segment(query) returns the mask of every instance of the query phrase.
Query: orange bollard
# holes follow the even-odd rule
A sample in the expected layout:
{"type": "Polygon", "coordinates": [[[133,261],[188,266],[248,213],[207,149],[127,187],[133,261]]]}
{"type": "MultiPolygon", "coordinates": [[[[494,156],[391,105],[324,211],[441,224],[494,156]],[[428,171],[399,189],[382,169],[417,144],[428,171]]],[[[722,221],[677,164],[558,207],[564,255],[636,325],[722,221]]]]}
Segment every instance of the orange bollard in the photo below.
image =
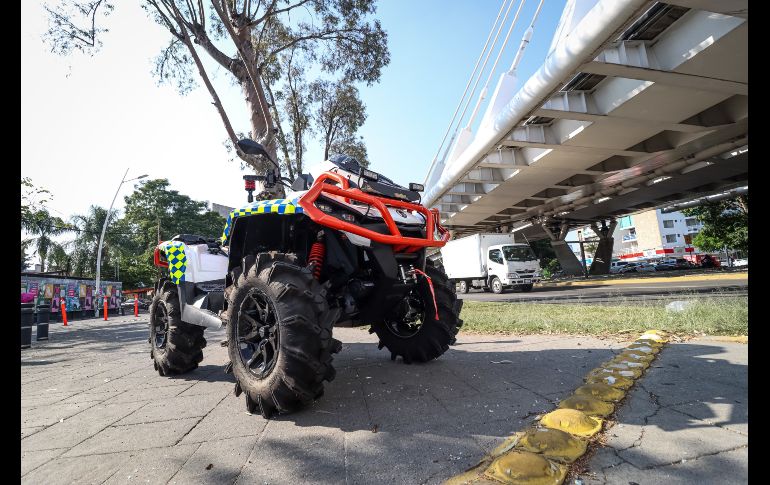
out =
{"type": "Polygon", "coordinates": [[[66,303],[62,304],[60,304],[60,309],[62,314],[63,326],[68,326],[67,314],[66,309],[66,303]]]}
{"type": "Polygon", "coordinates": [[[137,317],[138,317],[138,297],[135,297],[134,312],[134,316],[137,317]]]}
{"type": "Polygon", "coordinates": [[[105,296],[104,299],[104,320],[107,321],[108,319],[108,297],[105,296]]]}

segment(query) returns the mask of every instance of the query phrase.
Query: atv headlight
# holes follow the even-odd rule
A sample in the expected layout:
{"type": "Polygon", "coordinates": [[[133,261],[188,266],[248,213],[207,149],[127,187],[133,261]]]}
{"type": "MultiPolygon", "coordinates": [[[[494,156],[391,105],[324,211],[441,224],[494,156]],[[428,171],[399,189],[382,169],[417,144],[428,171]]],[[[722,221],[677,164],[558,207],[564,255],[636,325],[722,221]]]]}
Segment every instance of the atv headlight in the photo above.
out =
{"type": "Polygon", "coordinates": [[[316,206],[322,211],[328,213],[332,213],[333,209],[331,205],[323,203],[316,203],[316,206]]]}
{"type": "Polygon", "coordinates": [[[340,216],[340,218],[348,222],[352,223],[356,222],[354,221],[356,220],[354,215],[350,213],[341,213],[340,216]]]}

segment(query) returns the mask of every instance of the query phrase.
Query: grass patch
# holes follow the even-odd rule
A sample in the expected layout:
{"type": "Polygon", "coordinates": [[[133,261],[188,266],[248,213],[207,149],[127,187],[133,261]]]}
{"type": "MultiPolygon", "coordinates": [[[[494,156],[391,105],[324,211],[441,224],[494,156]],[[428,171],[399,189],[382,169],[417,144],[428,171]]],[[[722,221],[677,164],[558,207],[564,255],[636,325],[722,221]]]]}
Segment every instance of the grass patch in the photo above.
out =
{"type": "Polygon", "coordinates": [[[748,335],[748,297],[732,297],[728,298],[708,297],[697,299],[682,299],[693,301],[692,305],[683,311],[675,312],[666,311],[664,302],[624,302],[620,298],[617,304],[606,305],[586,304],[504,303],[465,301],[461,314],[464,321],[462,331],[468,333],[509,334],[566,334],[613,335],[642,332],[649,329],[658,329],[682,336],[711,335],[748,335]]]}

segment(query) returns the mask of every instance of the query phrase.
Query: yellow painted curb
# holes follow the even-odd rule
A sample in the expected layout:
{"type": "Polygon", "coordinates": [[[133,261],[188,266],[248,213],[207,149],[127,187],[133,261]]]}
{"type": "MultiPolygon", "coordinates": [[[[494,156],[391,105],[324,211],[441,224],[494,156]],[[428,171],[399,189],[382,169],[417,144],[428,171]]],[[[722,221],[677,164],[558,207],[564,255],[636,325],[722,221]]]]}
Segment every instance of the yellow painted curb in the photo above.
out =
{"type": "Polygon", "coordinates": [[[596,440],[604,424],[603,418],[611,415],[616,410],[613,403],[624,399],[626,392],[645,371],[667,340],[667,334],[659,330],[648,330],[638,339],[609,361],[588,373],[585,384],[577,388],[573,395],[566,398],[559,403],[558,408],[542,416],[539,423],[522,432],[518,432],[507,438],[475,466],[445,481],[446,485],[484,484],[561,485],[569,472],[568,466],[587,451],[588,445],[596,440]]]}
{"type": "Polygon", "coordinates": [[[621,389],[615,388],[603,383],[594,383],[590,384],[586,384],[580,387],[575,390],[575,395],[582,396],[591,396],[606,402],[616,402],[625,397],[625,392],[621,389]]]}
{"type": "Polygon", "coordinates": [[[580,437],[590,437],[597,433],[601,428],[603,420],[589,416],[585,412],[573,409],[557,409],[543,416],[541,420],[541,424],[547,427],[561,430],[580,437]]]}
{"type": "Polygon", "coordinates": [[[581,411],[592,417],[606,417],[614,412],[614,406],[611,404],[603,401],[592,396],[586,396],[574,395],[560,402],[558,407],[564,409],[572,409],[581,411]]]}

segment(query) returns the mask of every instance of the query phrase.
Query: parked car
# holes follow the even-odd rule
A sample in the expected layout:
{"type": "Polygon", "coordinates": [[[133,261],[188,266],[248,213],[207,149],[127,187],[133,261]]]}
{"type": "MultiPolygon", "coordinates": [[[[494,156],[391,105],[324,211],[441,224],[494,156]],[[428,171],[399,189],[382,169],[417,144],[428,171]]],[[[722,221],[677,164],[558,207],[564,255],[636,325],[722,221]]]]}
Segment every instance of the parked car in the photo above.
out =
{"type": "Polygon", "coordinates": [[[617,272],[621,274],[629,273],[638,271],[637,270],[637,266],[641,263],[635,262],[629,262],[624,266],[620,268],[617,272]]]}
{"type": "MultiPolygon", "coordinates": [[[[128,299],[121,303],[121,308],[125,310],[125,311],[129,311],[133,312],[134,306],[134,299],[128,299]]],[[[149,305],[150,307],[151,300],[147,300],[145,299],[139,298],[138,304],[138,308],[144,310],[149,310],[149,305]]]]}
{"type": "Polygon", "coordinates": [[[736,267],[748,267],[748,258],[742,258],[740,259],[735,259],[733,262],[733,266],[736,267]]]}
{"type": "Polygon", "coordinates": [[[611,274],[615,274],[621,272],[621,269],[629,264],[628,262],[624,261],[612,261],[610,267],[610,272],[611,274]]]}
{"type": "Polygon", "coordinates": [[[689,269],[694,268],[697,266],[695,264],[688,260],[684,258],[676,258],[675,263],[676,269],[689,269]]]}
{"type": "Polygon", "coordinates": [[[654,265],[655,269],[655,271],[663,271],[679,269],[676,262],[667,261],[663,261],[654,265]]]}
{"type": "Polygon", "coordinates": [[[656,265],[649,263],[645,262],[638,265],[637,264],[636,271],[639,272],[652,272],[656,271],[656,265]]]}

